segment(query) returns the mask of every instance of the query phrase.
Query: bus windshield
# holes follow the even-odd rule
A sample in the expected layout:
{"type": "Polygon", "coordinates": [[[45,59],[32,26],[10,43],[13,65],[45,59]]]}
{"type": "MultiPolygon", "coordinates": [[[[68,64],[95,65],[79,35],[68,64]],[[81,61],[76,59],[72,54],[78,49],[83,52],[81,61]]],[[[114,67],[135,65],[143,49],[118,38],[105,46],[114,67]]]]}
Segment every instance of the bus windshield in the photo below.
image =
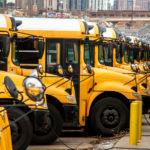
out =
{"type": "Polygon", "coordinates": [[[0,37],[0,70],[6,70],[7,66],[7,57],[9,53],[10,49],[10,40],[9,36],[5,35],[1,36],[0,37]]]}
{"type": "Polygon", "coordinates": [[[124,59],[125,63],[129,64],[127,63],[133,63],[134,61],[134,52],[132,48],[128,46],[126,46],[126,48],[124,50],[124,59]]]}
{"type": "Polygon", "coordinates": [[[29,38],[18,38],[13,44],[13,50],[12,59],[14,63],[14,64],[18,65],[23,64],[38,64],[38,62],[40,50],[38,50],[37,45],[37,41],[35,39],[29,38]]]}
{"type": "Polygon", "coordinates": [[[84,44],[84,59],[85,63],[90,65],[93,66],[94,66],[94,59],[93,61],[94,57],[94,49],[92,49],[92,44],[87,42],[84,44]]]}
{"type": "Polygon", "coordinates": [[[122,62],[122,44],[117,44],[116,49],[116,59],[117,63],[121,64],[122,62]]]}
{"type": "Polygon", "coordinates": [[[107,66],[112,66],[112,57],[113,51],[112,47],[108,44],[99,44],[98,47],[99,58],[97,59],[99,59],[99,63],[107,66]]]}

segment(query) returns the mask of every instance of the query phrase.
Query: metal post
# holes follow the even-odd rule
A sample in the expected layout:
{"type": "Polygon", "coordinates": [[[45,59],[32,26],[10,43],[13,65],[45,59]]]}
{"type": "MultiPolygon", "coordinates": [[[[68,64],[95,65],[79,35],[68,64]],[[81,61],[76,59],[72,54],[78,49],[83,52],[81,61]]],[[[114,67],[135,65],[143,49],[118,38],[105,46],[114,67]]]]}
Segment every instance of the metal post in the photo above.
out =
{"type": "Polygon", "coordinates": [[[141,140],[142,138],[142,101],[138,101],[139,105],[139,127],[138,136],[138,140],[141,140]]]}
{"type": "Polygon", "coordinates": [[[131,103],[130,106],[130,131],[129,135],[130,133],[129,143],[132,145],[137,145],[138,140],[139,122],[138,124],[139,119],[138,114],[139,116],[139,103],[136,101],[135,101],[131,103]]]}

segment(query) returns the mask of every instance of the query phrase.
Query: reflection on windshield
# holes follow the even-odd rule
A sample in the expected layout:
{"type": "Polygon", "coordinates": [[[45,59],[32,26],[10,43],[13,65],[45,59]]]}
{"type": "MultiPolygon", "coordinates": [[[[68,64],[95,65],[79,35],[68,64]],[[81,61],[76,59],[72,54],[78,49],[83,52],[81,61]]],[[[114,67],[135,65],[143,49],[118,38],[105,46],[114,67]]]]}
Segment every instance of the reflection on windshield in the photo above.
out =
{"type": "Polygon", "coordinates": [[[94,53],[92,47],[93,46],[89,43],[85,43],[84,46],[84,58],[85,64],[87,64],[93,66],[94,66],[94,62],[93,57],[94,59],[94,53]]]}
{"type": "Polygon", "coordinates": [[[113,51],[112,47],[108,44],[99,44],[99,60],[100,64],[103,64],[107,66],[112,66],[112,59],[113,51]]]}
{"type": "Polygon", "coordinates": [[[126,63],[133,63],[134,61],[134,51],[131,47],[127,46],[126,47],[124,50],[124,59],[126,63]]]}
{"type": "Polygon", "coordinates": [[[117,63],[121,64],[122,62],[122,45],[120,44],[119,43],[116,47],[116,59],[117,63]]]}
{"type": "Polygon", "coordinates": [[[15,43],[14,41],[13,48],[12,59],[14,63],[14,64],[18,65],[23,64],[38,64],[39,54],[39,50],[37,48],[37,41],[33,39],[27,38],[20,38],[19,40],[19,37],[16,41],[15,43]]]}

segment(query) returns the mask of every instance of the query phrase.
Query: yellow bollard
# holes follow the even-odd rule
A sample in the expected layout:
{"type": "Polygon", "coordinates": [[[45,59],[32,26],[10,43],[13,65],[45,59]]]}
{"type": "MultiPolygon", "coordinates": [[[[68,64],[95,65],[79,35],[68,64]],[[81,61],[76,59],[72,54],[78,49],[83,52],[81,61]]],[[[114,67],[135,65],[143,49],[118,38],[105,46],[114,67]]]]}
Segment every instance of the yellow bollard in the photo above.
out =
{"type": "Polygon", "coordinates": [[[139,105],[139,114],[138,112],[139,120],[139,127],[138,136],[138,140],[141,140],[142,138],[142,101],[138,101],[139,105]]]}
{"type": "Polygon", "coordinates": [[[130,133],[129,143],[132,145],[137,145],[138,139],[138,137],[139,133],[138,135],[139,129],[139,103],[136,101],[135,101],[131,103],[130,106],[130,131],[129,135],[130,133]]]}

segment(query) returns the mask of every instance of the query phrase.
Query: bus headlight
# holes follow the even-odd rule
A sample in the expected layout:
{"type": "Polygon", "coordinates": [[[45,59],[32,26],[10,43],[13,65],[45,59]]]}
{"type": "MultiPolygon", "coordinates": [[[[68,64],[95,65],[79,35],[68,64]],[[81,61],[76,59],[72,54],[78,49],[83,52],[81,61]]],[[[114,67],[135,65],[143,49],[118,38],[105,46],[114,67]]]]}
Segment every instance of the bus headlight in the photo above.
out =
{"type": "Polygon", "coordinates": [[[26,91],[27,96],[32,100],[37,102],[38,103],[42,103],[40,102],[44,100],[44,98],[45,86],[42,84],[40,80],[34,77],[28,77],[24,80],[23,84],[24,82],[24,86],[26,91]]]}

